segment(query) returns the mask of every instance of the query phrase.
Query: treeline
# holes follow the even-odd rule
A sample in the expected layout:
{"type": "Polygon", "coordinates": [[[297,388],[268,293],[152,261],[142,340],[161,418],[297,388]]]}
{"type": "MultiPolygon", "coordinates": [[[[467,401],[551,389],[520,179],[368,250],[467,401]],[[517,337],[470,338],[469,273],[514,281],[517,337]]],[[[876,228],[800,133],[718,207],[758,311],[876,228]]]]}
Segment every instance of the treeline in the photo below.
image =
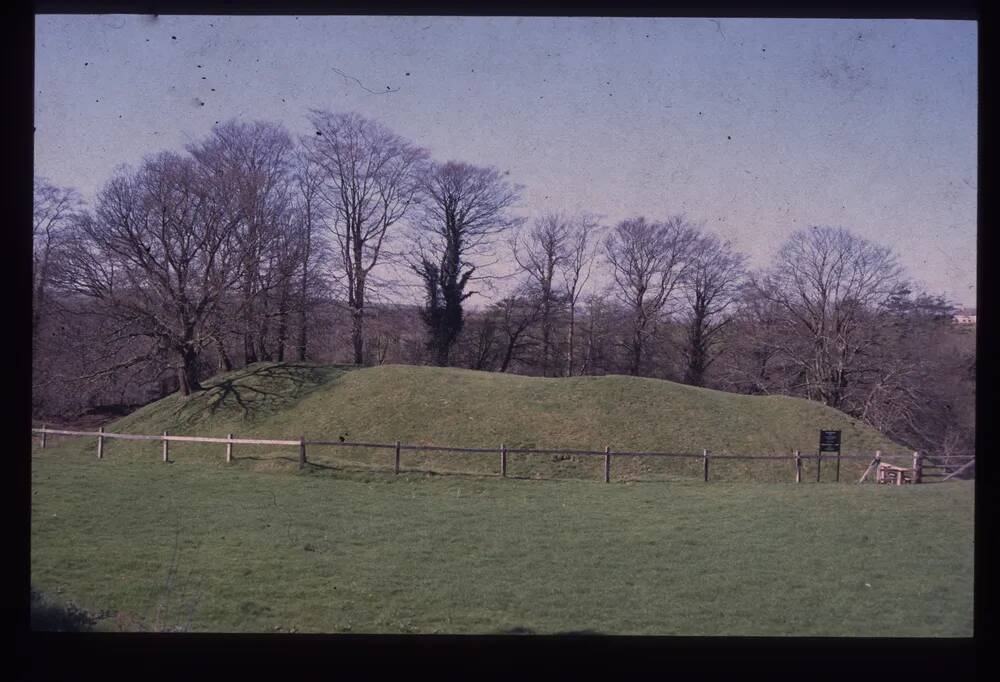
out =
{"type": "Polygon", "coordinates": [[[312,111],[312,134],[296,139],[279,124],[226,121],[197,143],[148,157],[136,168],[121,167],[87,207],[75,192],[36,178],[34,202],[33,410],[38,418],[63,418],[102,406],[132,407],[176,390],[186,395],[199,391],[206,376],[261,361],[305,360],[362,364],[405,362],[554,377],[615,373],[664,378],[736,393],[793,395],[825,402],[917,448],[939,452],[970,451],[974,444],[975,338],[951,327],[952,306],[945,299],[919,291],[909,282],[892,251],[841,229],[814,227],[796,232],[781,246],[769,267],[754,271],[730,243],[682,216],[634,217],[609,226],[591,214],[520,216],[515,212],[522,189],[496,168],[433,160],[428,151],[361,115],[312,111]],[[506,286],[484,309],[469,310],[469,298],[498,276],[506,286]],[[404,305],[408,286],[423,292],[423,305],[404,305]],[[489,268],[508,253],[512,256],[498,274],[489,268]]]}

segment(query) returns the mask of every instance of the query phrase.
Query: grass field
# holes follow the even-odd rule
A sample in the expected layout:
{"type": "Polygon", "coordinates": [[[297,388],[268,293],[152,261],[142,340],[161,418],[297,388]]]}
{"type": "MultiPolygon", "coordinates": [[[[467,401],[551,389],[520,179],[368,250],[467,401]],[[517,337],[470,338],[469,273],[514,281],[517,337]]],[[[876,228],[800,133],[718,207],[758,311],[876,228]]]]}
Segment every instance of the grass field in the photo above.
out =
{"type": "Polygon", "coordinates": [[[32,454],[31,576],[34,585],[52,598],[100,615],[96,629],[236,632],[423,633],[580,632],[679,635],[971,636],[973,611],[973,483],[963,482],[901,487],[843,484],[735,482],[618,483],[526,480],[313,468],[298,473],[289,461],[241,459],[228,466],[193,455],[165,464],[157,460],[158,444],[147,445],[148,457],[110,449],[102,462],[76,440],[32,454]]]}

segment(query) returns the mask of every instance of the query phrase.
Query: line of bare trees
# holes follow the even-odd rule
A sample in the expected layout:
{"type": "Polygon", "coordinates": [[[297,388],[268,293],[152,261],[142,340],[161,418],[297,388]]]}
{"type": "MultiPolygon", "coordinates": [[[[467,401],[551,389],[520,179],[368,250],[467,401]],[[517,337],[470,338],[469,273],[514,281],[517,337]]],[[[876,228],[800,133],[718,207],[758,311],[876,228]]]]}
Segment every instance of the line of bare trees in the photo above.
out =
{"type": "Polygon", "coordinates": [[[311,111],[311,134],[296,139],[277,123],[227,121],[182,152],[166,151],[148,157],[136,168],[120,168],[86,208],[77,193],[36,178],[33,274],[34,409],[38,415],[67,413],[88,404],[138,404],[170,391],[197,392],[205,376],[263,361],[344,361],[356,364],[427,363],[554,377],[614,373],[659,377],[728,391],[803,396],[844,411],[920,448],[971,448],[975,342],[952,329],[948,301],[914,290],[891,250],[838,228],[814,227],[792,233],[769,266],[753,272],[733,245],[679,214],[651,220],[639,215],[608,226],[592,213],[544,214],[530,221],[516,214],[522,188],[496,168],[432,160],[428,151],[359,114],[311,111]],[[469,309],[468,300],[493,280],[507,286],[483,309],[469,309]],[[422,291],[423,305],[400,304],[407,286],[422,291]]]}

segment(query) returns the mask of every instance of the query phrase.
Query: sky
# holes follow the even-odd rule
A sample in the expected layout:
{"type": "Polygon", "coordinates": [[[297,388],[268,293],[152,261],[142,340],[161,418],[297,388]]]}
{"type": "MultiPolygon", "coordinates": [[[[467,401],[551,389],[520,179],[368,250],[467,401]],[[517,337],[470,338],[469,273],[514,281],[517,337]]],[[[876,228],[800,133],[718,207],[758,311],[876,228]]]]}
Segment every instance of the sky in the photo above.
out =
{"type": "Polygon", "coordinates": [[[36,19],[35,86],[35,173],[61,186],[76,187],[89,202],[120,164],[136,165],[146,154],[183,147],[208,135],[214,123],[234,119],[279,121],[295,134],[310,134],[308,110],[357,111],[431,151],[433,158],[499,167],[524,188],[516,213],[530,220],[548,211],[589,211],[609,224],[640,214],[652,220],[680,214],[731,241],[757,267],[765,267],[790,233],[814,224],[840,227],[894,249],[910,277],[926,290],[972,307],[976,294],[978,35],[975,21],[453,17],[315,17],[100,15],[39,15],[36,19]]]}

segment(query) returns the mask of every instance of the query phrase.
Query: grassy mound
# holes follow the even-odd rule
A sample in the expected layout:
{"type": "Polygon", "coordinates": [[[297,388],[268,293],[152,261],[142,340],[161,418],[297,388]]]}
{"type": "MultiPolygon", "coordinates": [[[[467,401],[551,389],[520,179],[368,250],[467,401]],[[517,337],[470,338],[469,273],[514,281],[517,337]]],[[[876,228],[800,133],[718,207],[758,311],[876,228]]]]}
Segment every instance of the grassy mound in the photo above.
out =
{"type": "MultiPolygon", "coordinates": [[[[838,411],[810,401],[782,396],[744,396],[652,379],[618,376],[559,378],[538,378],[446,368],[391,365],[361,369],[346,366],[321,366],[305,363],[259,363],[209,380],[204,391],[186,398],[176,394],[147,406],[109,426],[108,430],[128,433],[221,436],[232,432],[238,437],[343,440],[347,441],[477,447],[601,449],[690,453],[786,455],[799,448],[804,455],[816,452],[819,429],[841,429],[843,453],[870,454],[879,449],[888,454],[907,454],[906,450],[871,428],[838,411]]],[[[600,457],[510,455],[509,475],[601,478],[603,463],[600,457]]],[[[613,464],[614,478],[700,477],[701,461],[618,457],[613,464]]],[[[499,456],[404,451],[403,466],[485,473],[497,473],[499,456]]],[[[790,480],[794,468],[791,462],[714,461],[712,478],[790,480]]],[[[341,467],[350,463],[391,467],[392,452],[315,446],[309,450],[309,461],[341,467]]],[[[297,453],[286,449],[243,446],[236,457],[258,469],[294,465],[297,453]]],[[[222,446],[171,444],[171,455],[208,454],[219,462],[222,446]]],[[[117,441],[108,446],[108,452],[158,452],[158,445],[117,441]]],[[[842,462],[841,481],[860,474],[867,462],[842,462]]],[[[805,462],[804,479],[815,480],[814,463],[805,462]]],[[[833,463],[823,464],[823,481],[834,476],[833,463]]]]}

